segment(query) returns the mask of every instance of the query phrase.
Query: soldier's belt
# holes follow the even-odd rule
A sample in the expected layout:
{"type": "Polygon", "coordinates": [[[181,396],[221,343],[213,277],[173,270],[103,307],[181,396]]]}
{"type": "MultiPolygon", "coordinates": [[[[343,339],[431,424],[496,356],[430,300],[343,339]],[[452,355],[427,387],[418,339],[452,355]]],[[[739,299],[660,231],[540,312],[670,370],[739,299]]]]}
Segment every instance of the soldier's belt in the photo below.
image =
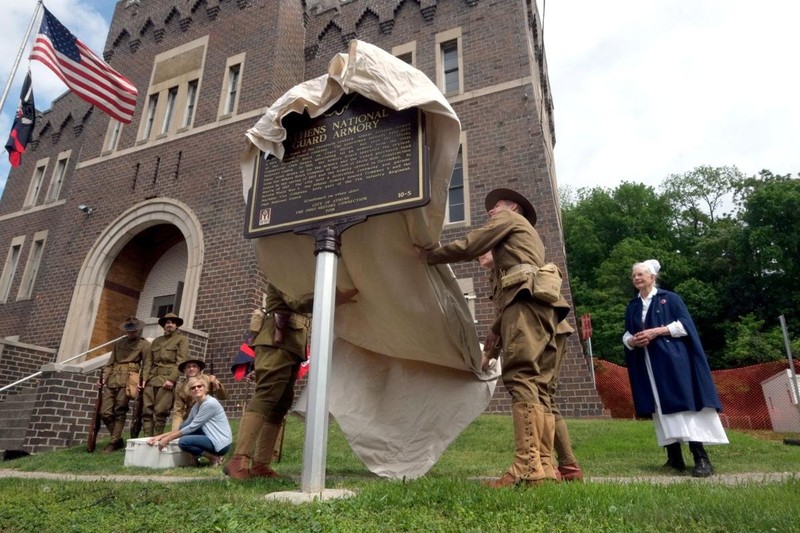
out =
{"type": "Polygon", "coordinates": [[[535,265],[527,264],[518,264],[505,271],[501,270],[500,287],[504,289],[518,284],[527,280],[532,275],[536,273],[538,269],[535,265]]]}
{"type": "MultiPolygon", "coordinates": [[[[291,328],[298,329],[303,327],[307,328],[311,328],[311,319],[308,315],[300,313],[293,312],[289,314],[288,324],[291,328]]],[[[273,315],[277,315],[277,313],[271,312],[266,316],[273,315]]]]}

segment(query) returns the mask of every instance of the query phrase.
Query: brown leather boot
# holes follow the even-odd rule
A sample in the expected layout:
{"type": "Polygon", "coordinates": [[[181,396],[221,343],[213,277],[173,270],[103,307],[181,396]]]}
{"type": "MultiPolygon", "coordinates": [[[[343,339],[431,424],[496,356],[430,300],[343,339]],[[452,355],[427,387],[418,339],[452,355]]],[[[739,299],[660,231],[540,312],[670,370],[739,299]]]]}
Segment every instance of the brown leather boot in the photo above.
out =
{"type": "Polygon", "coordinates": [[[555,432],[555,420],[553,414],[544,412],[541,408],[536,408],[537,417],[541,417],[541,423],[542,429],[540,445],[540,458],[545,479],[555,481],[559,481],[556,469],[553,462],[553,447],[555,432]]]}
{"type": "Polygon", "coordinates": [[[577,462],[576,463],[558,466],[558,472],[560,472],[561,478],[564,481],[582,481],[583,476],[582,471],[580,467],[577,462]]]}
{"type": "Polygon", "coordinates": [[[250,478],[250,458],[242,454],[234,454],[232,457],[223,468],[223,473],[234,479],[245,480],[250,478]]]}
{"type": "Polygon", "coordinates": [[[125,447],[125,443],[121,436],[124,429],[125,422],[125,418],[115,418],[108,424],[111,435],[111,441],[103,450],[104,453],[111,453],[125,447]]]}
{"type": "Polygon", "coordinates": [[[562,465],[571,465],[577,462],[571,445],[571,441],[567,425],[563,418],[558,414],[554,413],[555,421],[554,451],[558,459],[558,463],[562,465]]]}
{"type": "Polygon", "coordinates": [[[520,484],[533,485],[540,485],[545,478],[541,462],[539,450],[539,443],[541,439],[541,423],[537,419],[534,404],[522,402],[512,404],[512,415],[514,427],[515,449],[514,461],[509,469],[500,479],[483,483],[487,487],[498,488],[520,484]]]}
{"type": "Polygon", "coordinates": [[[262,426],[255,449],[253,457],[253,464],[250,473],[252,477],[267,477],[271,478],[280,477],[275,471],[270,468],[270,464],[274,455],[275,445],[282,428],[282,424],[265,422],[262,426]]]}
{"type": "Polygon", "coordinates": [[[250,462],[255,444],[256,438],[265,422],[265,415],[249,411],[246,411],[241,420],[236,440],[236,444],[233,457],[223,468],[224,473],[234,479],[248,479],[251,477],[250,472],[250,462]]]}

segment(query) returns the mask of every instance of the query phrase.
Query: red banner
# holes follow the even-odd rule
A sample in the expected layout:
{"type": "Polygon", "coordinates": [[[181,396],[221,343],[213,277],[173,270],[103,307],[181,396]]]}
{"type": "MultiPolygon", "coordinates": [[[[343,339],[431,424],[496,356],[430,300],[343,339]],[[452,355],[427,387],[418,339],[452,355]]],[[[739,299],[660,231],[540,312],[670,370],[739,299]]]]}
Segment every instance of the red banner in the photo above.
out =
{"type": "Polygon", "coordinates": [[[592,332],[591,315],[587,313],[581,316],[581,340],[585,341],[591,338],[592,332]]]}

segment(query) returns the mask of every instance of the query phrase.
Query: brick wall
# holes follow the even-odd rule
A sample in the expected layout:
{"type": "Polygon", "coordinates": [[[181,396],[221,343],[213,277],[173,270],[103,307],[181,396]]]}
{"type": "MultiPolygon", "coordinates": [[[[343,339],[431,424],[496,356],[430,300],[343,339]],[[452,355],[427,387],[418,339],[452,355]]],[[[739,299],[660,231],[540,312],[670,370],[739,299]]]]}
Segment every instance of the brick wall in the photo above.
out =
{"type": "Polygon", "coordinates": [[[42,452],[76,445],[80,443],[85,443],[88,436],[88,427],[91,422],[98,393],[97,383],[100,376],[100,369],[84,374],[73,372],[43,372],[37,391],[37,398],[25,440],[24,449],[32,453],[42,452]]]}
{"type": "MultiPolygon", "coordinates": [[[[538,226],[550,259],[566,269],[557,205],[551,141],[551,120],[546,73],[531,50],[542,50],[531,0],[495,2],[468,0],[409,1],[385,0],[355,0],[329,10],[303,12],[303,3],[292,0],[213,1],[193,3],[145,0],[129,8],[118,2],[104,52],[113,67],[127,75],[141,91],[133,124],[122,128],[117,153],[100,156],[109,118],[68,93],[58,99],[38,123],[35,138],[18,169],[12,169],[0,206],[0,257],[4,257],[14,236],[27,235],[8,304],[0,305],[0,337],[19,334],[20,342],[55,350],[59,345],[78,276],[90,251],[102,234],[130,207],[157,198],[176,199],[188,206],[201,228],[204,253],[192,329],[204,335],[192,345],[231,387],[231,408],[246,401],[246,385],[230,383],[228,368],[248,324],[250,311],[260,302],[265,280],[255,264],[252,248],[242,235],[244,213],[239,166],[244,132],[272,102],[297,83],[324,73],[332,56],[346,50],[347,42],[356,36],[386,49],[416,41],[416,66],[435,80],[435,38],[438,33],[461,27],[465,94],[451,100],[466,133],[470,224],[479,225],[486,221],[482,200],[490,189],[501,185],[518,189],[532,200],[540,215],[538,226]],[[145,144],[136,142],[155,55],[206,36],[208,43],[192,131],[145,144]],[[45,188],[59,152],[73,150],[59,203],[22,211],[22,205],[37,159],[50,158],[45,188]],[[246,52],[237,116],[220,121],[217,117],[227,58],[246,52]],[[34,232],[47,229],[49,233],[32,299],[14,300],[34,232]],[[76,209],[79,204],[92,205],[96,210],[89,216],[76,209]]],[[[590,381],[579,345],[573,336],[564,364],[559,397],[565,416],[598,416],[603,407],[590,381]]],[[[129,244],[121,246],[107,278],[131,293],[144,290],[138,275],[150,271],[152,263],[138,263],[137,272],[125,268],[121,258],[142,253],[134,236],[129,244]]],[[[454,265],[457,277],[473,279],[480,336],[492,320],[486,276],[474,263],[454,265]]],[[[102,334],[116,336],[120,317],[130,302],[109,293],[98,310],[107,329],[102,334]]],[[[508,397],[500,385],[489,410],[508,412],[508,397]]],[[[467,228],[447,228],[444,241],[463,236],[467,228]]],[[[152,252],[160,244],[153,238],[143,247],[152,252]]],[[[26,363],[36,371],[43,361],[26,363]]],[[[564,295],[572,302],[567,279],[564,295]]]]}
{"type": "MultiPolygon", "coordinates": [[[[27,377],[40,371],[42,365],[52,361],[56,355],[54,351],[6,340],[0,340],[0,388],[27,377]]],[[[38,378],[34,378],[0,393],[0,403],[10,394],[15,394],[22,388],[34,388],[38,383],[38,378]]]]}

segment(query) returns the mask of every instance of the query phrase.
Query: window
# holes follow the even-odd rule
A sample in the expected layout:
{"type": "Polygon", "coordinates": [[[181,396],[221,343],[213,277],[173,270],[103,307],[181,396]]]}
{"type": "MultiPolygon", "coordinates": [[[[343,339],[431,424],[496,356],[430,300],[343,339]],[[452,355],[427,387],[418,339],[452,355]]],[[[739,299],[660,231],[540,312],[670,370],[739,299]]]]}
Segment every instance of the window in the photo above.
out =
{"type": "Polygon", "coordinates": [[[466,278],[456,280],[467,303],[473,322],[477,324],[475,305],[476,296],[474,288],[474,283],[472,278],[466,278]]]}
{"type": "Polygon", "coordinates": [[[229,68],[228,75],[228,91],[225,114],[234,114],[236,100],[238,92],[240,65],[237,64],[229,68]]]}
{"type": "Polygon", "coordinates": [[[45,202],[52,202],[58,199],[62,187],[66,172],[71,151],[66,151],[59,154],[53,175],[46,196],[45,202]]]}
{"type": "Polygon", "coordinates": [[[22,247],[24,243],[25,236],[17,236],[12,241],[7,256],[0,281],[0,303],[7,302],[10,290],[18,265],[22,247]]]}
{"type": "Polygon", "coordinates": [[[169,313],[173,312],[175,303],[176,295],[172,294],[153,298],[153,303],[150,317],[156,317],[160,318],[169,313]]]}
{"type": "Polygon", "coordinates": [[[122,127],[122,123],[112,118],[109,122],[103,152],[111,152],[116,150],[122,127]]]}
{"type": "Polygon", "coordinates": [[[162,134],[165,134],[169,131],[173,116],[175,107],[175,103],[177,98],[178,92],[178,87],[173,87],[168,90],[167,95],[167,99],[165,115],[162,126],[161,131],[162,134]]]}
{"type": "Polygon", "coordinates": [[[392,48],[392,54],[410,65],[415,66],[416,52],[416,41],[398,46],[392,48]]]}
{"type": "Polygon", "coordinates": [[[461,51],[461,29],[456,29],[441,33],[436,35],[437,51],[436,57],[437,79],[437,84],[441,91],[446,95],[451,95],[463,93],[463,69],[461,51]]]}
{"type": "Polygon", "coordinates": [[[229,115],[234,113],[238,89],[240,69],[240,65],[235,65],[229,68],[228,73],[227,86],[228,92],[225,107],[225,113],[223,114],[229,115]]]}
{"type": "Polygon", "coordinates": [[[38,161],[34,173],[33,178],[29,187],[28,193],[24,202],[23,207],[30,207],[36,204],[46,171],[49,158],[38,161]]]}
{"type": "Polygon", "coordinates": [[[33,290],[41,262],[47,234],[46,230],[35,234],[32,246],[30,250],[26,267],[23,275],[18,294],[17,300],[30,299],[33,293],[33,290]]]}
{"type": "Polygon", "coordinates": [[[152,94],[149,98],[148,103],[148,107],[146,120],[144,132],[142,139],[148,140],[152,132],[155,119],[158,102],[158,94],[152,94]]]}
{"type": "Polygon", "coordinates": [[[458,92],[459,88],[459,77],[458,50],[457,41],[454,40],[441,44],[442,61],[444,73],[444,91],[446,94],[458,92]]]}
{"type": "Polygon", "coordinates": [[[464,163],[466,154],[465,136],[462,133],[462,142],[458,152],[454,166],[448,191],[448,195],[445,214],[445,224],[468,223],[469,217],[469,206],[467,185],[468,181],[466,173],[466,167],[464,163]]]}
{"type": "Polygon", "coordinates": [[[222,85],[222,91],[218,111],[218,118],[227,118],[237,113],[241,92],[241,82],[243,74],[245,55],[246,54],[242,53],[235,56],[229,57],[226,62],[225,78],[222,85]]]}
{"type": "Polygon", "coordinates": [[[182,127],[187,127],[191,126],[194,116],[198,85],[198,80],[194,80],[188,83],[186,102],[186,106],[182,127]]]}
{"type": "Polygon", "coordinates": [[[200,90],[200,81],[204,66],[208,37],[206,36],[156,55],[150,84],[147,91],[148,101],[146,112],[139,127],[139,144],[179,133],[193,124],[200,90]]]}

